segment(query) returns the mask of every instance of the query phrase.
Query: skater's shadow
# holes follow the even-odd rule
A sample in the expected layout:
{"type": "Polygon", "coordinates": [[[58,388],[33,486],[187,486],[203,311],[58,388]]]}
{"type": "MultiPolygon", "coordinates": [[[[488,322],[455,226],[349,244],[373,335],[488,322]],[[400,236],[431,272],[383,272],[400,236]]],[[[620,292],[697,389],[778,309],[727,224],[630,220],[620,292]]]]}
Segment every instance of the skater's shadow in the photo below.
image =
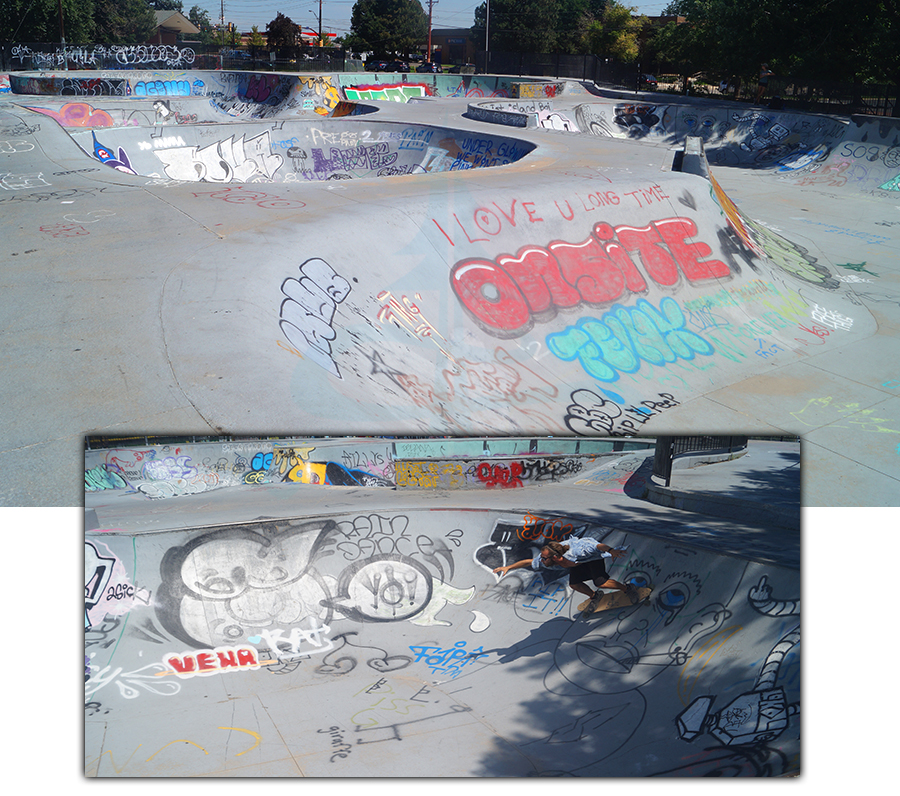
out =
{"type": "Polygon", "coordinates": [[[562,617],[555,617],[532,628],[525,637],[509,646],[482,650],[487,654],[494,653],[499,657],[491,662],[507,665],[518,662],[525,663],[527,659],[532,659],[545,654],[551,657],[565,635],[566,643],[576,640],[591,629],[591,624],[562,617]]]}

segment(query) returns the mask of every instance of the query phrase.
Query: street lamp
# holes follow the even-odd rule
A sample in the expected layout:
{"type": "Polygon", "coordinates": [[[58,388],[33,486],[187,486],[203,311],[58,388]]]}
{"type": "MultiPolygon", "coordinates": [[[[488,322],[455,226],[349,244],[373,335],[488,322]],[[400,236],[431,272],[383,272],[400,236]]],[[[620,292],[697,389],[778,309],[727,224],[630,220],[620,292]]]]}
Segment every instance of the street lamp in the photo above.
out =
{"type": "Polygon", "coordinates": [[[486,0],[486,22],[485,45],[485,73],[489,72],[489,31],[490,9],[490,0],[486,0]]]}

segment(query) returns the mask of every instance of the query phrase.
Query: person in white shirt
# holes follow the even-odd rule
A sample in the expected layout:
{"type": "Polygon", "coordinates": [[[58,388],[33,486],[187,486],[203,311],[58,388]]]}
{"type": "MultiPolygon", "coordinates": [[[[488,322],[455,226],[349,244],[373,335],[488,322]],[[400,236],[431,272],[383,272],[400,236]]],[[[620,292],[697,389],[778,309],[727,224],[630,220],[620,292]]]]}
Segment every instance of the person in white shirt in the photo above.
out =
{"type": "MultiPolygon", "coordinates": [[[[564,568],[569,570],[569,586],[575,591],[588,596],[591,602],[595,604],[603,594],[598,589],[617,589],[627,595],[633,604],[638,602],[638,594],[635,588],[610,578],[606,570],[604,559],[608,557],[616,559],[627,554],[622,550],[617,550],[590,537],[569,539],[567,544],[552,541],[540,549],[539,554],[530,559],[524,559],[513,564],[495,568],[493,572],[502,576],[514,569],[530,567],[535,570],[542,568],[564,568]],[[592,589],[585,583],[592,580],[597,589],[592,589]]],[[[591,605],[584,610],[591,611],[591,605]]]]}

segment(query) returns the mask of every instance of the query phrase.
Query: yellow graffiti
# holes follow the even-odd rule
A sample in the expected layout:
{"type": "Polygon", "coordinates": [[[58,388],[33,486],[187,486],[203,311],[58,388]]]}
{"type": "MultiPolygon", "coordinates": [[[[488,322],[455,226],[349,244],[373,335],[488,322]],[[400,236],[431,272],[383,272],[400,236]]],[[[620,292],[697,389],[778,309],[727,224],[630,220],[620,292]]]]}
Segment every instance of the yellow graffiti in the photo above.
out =
{"type": "Polygon", "coordinates": [[[205,752],[203,754],[209,754],[204,748],[193,742],[185,739],[179,739],[169,743],[162,747],[155,753],[149,758],[144,762],[150,762],[153,758],[167,747],[177,743],[187,743],[192,745],[205,752]]]}
{"type": "Polygon", "coordinates": [[[377,711],[395,711],[397,715],[405,716],[408,715],[411,708],[420,707],[424,707],[424,705],[413,704],[406,698],[393,699],[386,705],[381,705],[385,700],[384,696],[372,705],[355,713],[350,720],[359,727],[373,727],[379,725],[382,721],[382,717],[377,715],[377,711]],[[366,723],[361,722],[357,717],[369,711],[373,711],[374,715],[366,717],[366,723]],[[399,702],[402,707],[397,707],[399,702]]]}
{"type": "Polygon", "coordinates": [[[325,108],[329,110],[337,105],[341,100],[340,94],[337,89],[331,82],[331,77],[317,76],[315,77],[305,77],[299,79],[300,86],[309,90],[314,90],[317,96],[320,97],[325,108]]]}
{"type": "Polygon", "coordinates": [[[398,486],[408,486],[428,488],[436,488],[442,485],[451,488],[455,488],[465,486],[466,480],[462,465],[457,463],[435,462],[395,462],[395,481],[398,486]]]}
{"type": "Polygon", "coordinates": [[[291,468],[288,472],[285,480],[293,482],[308,484],[326,484],[326,465],[319,463],[303,462],[291,468]]]}
{"type": "Polygon", "coordinates": [[[261,735],[255,732],[246,729],[233,727],[220,727],[217,729],[225,730],[243,732],[252,736],[256,739],[256,743],[252,746],[245,750],[236,754],[235,756],[240,756],[258,747],[261,741],[261,735]]]}
{"type": "MultiPolygon", "coordinates": [[[[863,427],[863,430],[873,433],[900,433],[900,430],[888,428],[880,424],[892,422],[890,418],[883,418],[871,417],[875,409],[861,409],[860,403],[836,403],[832,397],[827,397],[810,399],[799,412],[792,412],[791,415],[806,426],[817,427],[825,425],[827,421],[819,420],[808,422],[801,416],[810,408],[826,408],[843,416],[847,423],[863,427]]],[[[846,428],[849,426],[833,424],[829,422],[828,425],[833,428],[846,428]]]]}
{"type": "Polygon", "coordinates": [[[288,473],[294,468],[307,462],[310,454],[315,449],[315,445],[306,447],[275,448],[273,452],[273,464],[277,469],[278,473],[283,476],[288,473]]]}
{"type": "Polygon", "coordinates": [[[709,174],[710,182],[714,192],[714,197],[722,209],[731,226],[745,244],[757,255],[761,255],[762,251],[752,238],[749,231],[744,223],[742,215],[736,206],[729,198],[710,172],[709,174]]]}
{"type": "Polygon", "coordinates": [[[682,669],[677,686],[679,698],[686,706],[690,701],[693,690],[706,667],[729,639],[743,628],[740,626],[734,626],[722,630],[712,636],[708,643],[692,656],[682,669]],[[693,675],[688,675],[688,670],[699,665],[699,670],[693,675]]]}
{"type": "MultiPolygon", "coordinates": [[[[108,755],[113,769],[117,775],[122,773],[143,744],[138,745],[121,767],[116,766],[112,751],[108,749],[95,759],[86,763],[84,772],[89,776],[88,771],[92,765],[96,765],[92,776],[99,776],[100,761],[104,755],[108,755]]],[[[261,735],[251,730],[235,727],[217,727],[221,730],[233,731],[246,733],[255,739],[255,744],[241,752],[236,753],[235,756],[240,756],[258,747],[261,742],[261,735]]],[[[187,739],[177,739],[161,747],[144,762],[149,762],[162,751],[173,744],[182,743],[191,744],[208,755],[209,753],[205,748],[187,739]]],[[[277,661],[269,661],[273,663],[277,661]]]]}
{"type": "Polygon", "coordinates": [[[107,750],[94,760],[88,762],[85,767],[86,775],[88,769],[91,764],[96,763],[97,767],[94,772],[94,776],[99,776],[99,771],[100,761],[104,755],[108,755],[114,771],[118,774],[122,772],[134,756],[142,744],[139,744],[122,766],[121,768],[117,767],[115,763],[113,754],[111,750],[107,750]]]}

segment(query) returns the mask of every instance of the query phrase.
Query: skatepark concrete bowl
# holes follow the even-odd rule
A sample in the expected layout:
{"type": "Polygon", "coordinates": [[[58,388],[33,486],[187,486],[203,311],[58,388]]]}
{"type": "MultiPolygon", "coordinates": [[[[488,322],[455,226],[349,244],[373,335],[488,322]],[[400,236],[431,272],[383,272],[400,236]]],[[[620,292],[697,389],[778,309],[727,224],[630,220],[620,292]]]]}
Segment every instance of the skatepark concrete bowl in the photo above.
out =
{"type": "Polygon", "coordinates": [[[148,71],[12,74],[0,102],[0,200],[9,232],[4,241],[8,291],[18,299],[3,308],[7,376],[2,394],[11,432],[4,439],[2,501],[8,505],[78,505],[81,493],[65,464],[80,457],[82,434],[229,433],[620,435],[678,433],[802,434],[809,447],[803,497],[807,505],[893,505],[900,471],[895,437],[900,431],[900,384],[894,372],[898,307],[897,182],[900,143],[897,120],[829,117],[658,95],[622,95],[576,81],[480,75],[284,74],[148,71]]]}
{"type": "MultiPolygon", "coordinates": [[[[653,505],[638,497],[653,443],[639,440],[628,450],[572,453],[554,439],[484,440],[266,440],[89,451],[86,456],[85,613],[85,773],[90,777],[273,777],[790,776],[800,773],[800,610],[799,535],[745,510],[742,521],[653,505]],[[581,618],[572,592],[553,570],[516,569],[500,577],[493,568],[534,556],[544,542],[591,537],[623,552],[607,564],[613,579],[654,589],[647,601],[581,618]],[[330,462],[355,479],[351,486],[292,481],[296,459],[324,472],[330,462]],[[241,482],[203,491],[184,488],[193,465],[200,480],[242,473],[241,482]],[[431,473],[411,487],[408,474],[431,473]],[[504,469],[520,478],[490,479],[504,469]],[[151,481],[172,491],[142,489],[151,481]]],[[[758,490],[767,479],[788,503],[799,504],[799,444],[754,440],[743,457],[699,467],[698,476],[758,490]]]]}

